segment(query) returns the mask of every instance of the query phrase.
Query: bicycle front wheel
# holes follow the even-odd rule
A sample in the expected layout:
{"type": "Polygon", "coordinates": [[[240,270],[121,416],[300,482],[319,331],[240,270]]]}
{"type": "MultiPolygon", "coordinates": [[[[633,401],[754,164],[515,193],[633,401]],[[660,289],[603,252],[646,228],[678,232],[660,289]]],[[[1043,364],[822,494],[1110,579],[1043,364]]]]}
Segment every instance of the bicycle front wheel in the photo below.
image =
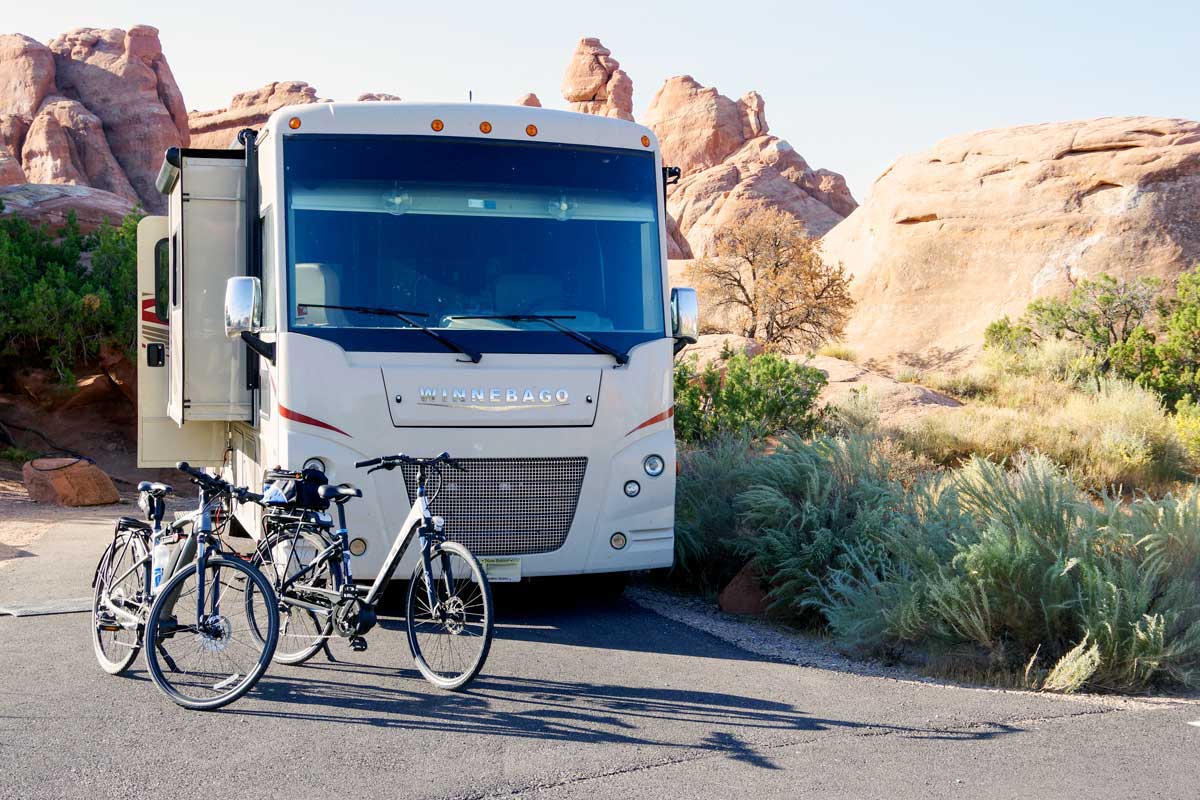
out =
{"type": "Polygon", "coordinates": [[[143,644],[150,673],[158,688],[179,706],[195,710],[214,710],[233,702],[251,689],[268,667],[279,636],[274,591],[260,572],[239,560],[214,555],[208,559],[203,573],[195,562],[176,573],[161,590],[150,609],[143,644]],[[263,626],[257,636],[252,626],[263,626]],[[256,598],[248,604],[248,594],[256,598]]]}
{"type": "Polygon", "coordinates": [[[406,623],[410,649],[419,670],[427,680],[440,688],[451,690],[462,688],[475,678],[486,660],[493,635],[493,602],[487,577],[477,559],[463,545],[453,542],[433,544],[431,555],[431,572],[427,573],[423,564],[419,563],[409,583],[406,606],[406,623]]]}

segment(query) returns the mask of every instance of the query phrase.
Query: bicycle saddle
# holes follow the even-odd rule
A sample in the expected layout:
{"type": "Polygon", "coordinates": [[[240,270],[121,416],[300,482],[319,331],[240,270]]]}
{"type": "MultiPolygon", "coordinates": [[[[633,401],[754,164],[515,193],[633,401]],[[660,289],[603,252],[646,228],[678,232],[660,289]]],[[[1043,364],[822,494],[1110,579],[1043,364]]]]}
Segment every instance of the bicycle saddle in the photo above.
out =
{"type": "Polygon", "coordinates": [[[173,493],[173,488],[167,484],[156,482],[143,481],[137,484],[138,492],[146,492],[156,497],[162,497],[169,493],[173,493]]]}
{"type": "Polygon", "coordinates": [[[342,502],[352,497],[362,497],[362,490],[346,483],[336,485],[328,484],[317,487],[318,496],[325,500],[333,500],[338,502],[342,502]]]}

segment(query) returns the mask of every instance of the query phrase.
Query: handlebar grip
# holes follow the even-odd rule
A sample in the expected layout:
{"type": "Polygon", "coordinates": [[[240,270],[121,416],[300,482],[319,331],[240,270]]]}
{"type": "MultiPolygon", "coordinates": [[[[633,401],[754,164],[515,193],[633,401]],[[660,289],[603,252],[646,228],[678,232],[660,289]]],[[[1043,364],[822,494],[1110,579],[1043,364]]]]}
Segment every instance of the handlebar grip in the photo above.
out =
{"type": "Polygon", "coordinates": [[[381,463],[381,458],[376,458],[370,459],[364,461],[356,462],[354,467],[361,469],[361,468],[374,466],[381,463]]]}

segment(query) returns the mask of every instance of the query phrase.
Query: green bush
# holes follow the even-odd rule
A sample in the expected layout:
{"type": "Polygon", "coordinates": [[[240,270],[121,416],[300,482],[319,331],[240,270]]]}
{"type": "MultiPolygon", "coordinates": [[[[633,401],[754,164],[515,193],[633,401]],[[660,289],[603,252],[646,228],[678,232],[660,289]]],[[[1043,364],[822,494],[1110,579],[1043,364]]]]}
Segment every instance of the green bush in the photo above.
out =
{"type": "Polygon", "coordinates": [[[1187,396],[1200,397],[1200,264],[1179,278],[1174,299],[1160,302],[1159,315],[1162,321],[1157,333],[1140,326],[1127,341],[1112,349],[1111,357],[1115,370],[1120,374],[1158,392],[1172,408],[1187,396]]]}
{"type": "Polygon", "coordinates": [[[1200,686],[1200,487],[1155,501],[1143,497],[1129,504],[1103,495],[1097,503],[1045,455],[1021,455],[1010,469],[976,456],[955,472],[929,473],[905,491],[880,453],[880,441],[858,438],[810,442],[789,438],[779,450],[748,467],[749,488],[738,497],[739,523],[746,532],[741,548],[752,554],[771,587],[773,607],[826,626],[845,648],[884,653],[920,651],[943,662],[1026,678],[1022,681],[1060,692],[1086,688],[1136,691],[1165,681],[1200,686]]]}
{"type": "Polygon", "coordinates": [[[784,431],[809,433],[819,419],[813,406],[826,380],[824,373],[774,354],[760,354],[751,358],[739,352],[718,365],[711,364],[699,373],[691,361],[679,361],[674,369],[676,437],[686,443],[701,443],[721,436],[745,432],[756,439],[784,431]]]}
{"type": "Polygon", "coordinates": [[[11,363],[48,365],[66,379],[77,362],[95,354],[101,344],[111,340],[127,348],[133,346],[136,321],[136,216],[131,215],[119,227],[102,226],[94,234],[83,235],[72,214],[56,239],[47,230],[13,217],[0,217],[0,341],[4,342],[0,357],[11,363]]]}
{"type": "Polygon", "coordinates": [[[1188,397],[1179,403],[1176,408],[1176,426],[1180,439],[1187,450],[1192,461],[1193,467],[1200,471],[1200,405],[1188,397]]]}
{"type": "Polygon", "coordinates": [[[701,448],[681,448],[679,452],[680,474],[676,484],[675,532],[675,557],[671,577],[673,581],[703,592],[717,591],[731,579],[744,561],[734,558],[738,526],[733,500],[747,487],[746,469],[758,452],[750,438],[744,435],[731,434],[718,437],[701,448]]]}

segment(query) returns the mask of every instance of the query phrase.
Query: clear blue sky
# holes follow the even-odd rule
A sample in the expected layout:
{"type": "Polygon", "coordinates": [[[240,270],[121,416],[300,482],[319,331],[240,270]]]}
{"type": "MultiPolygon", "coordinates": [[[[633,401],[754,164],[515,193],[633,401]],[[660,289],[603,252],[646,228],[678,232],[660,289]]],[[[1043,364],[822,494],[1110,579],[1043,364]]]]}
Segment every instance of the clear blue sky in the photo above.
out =
{"type": "Polygon", "coordinates": [[[325,97],[348,100],[365,91],[387,91],[412,100],[460,100],[472,89],[477,101],[511,102],[527,91],[535,91],[546,106],[565,106],[558,89],[565,65],[579,36],[599,36],[634,79],[636,113],[642,112],[665,77],[687,73],[733,97],[755,88],[765,97],[771,131],[789,140],[812,165],[843,172],[860,201],[877,175],[898,155],[925,148],[946,135],[996,126],[1107,115],[1143,114],[1200,118],[1200,2],[971,2],[697,2],[488,2],[385,2],[381,0],[276,3],[8,0],[0,26],[44,41],[73,26],[124,27],[143,22],[160,28],[165,50],[190,109],[224,106],[232,94],[276,80],[307,80],[325,97]]]}

